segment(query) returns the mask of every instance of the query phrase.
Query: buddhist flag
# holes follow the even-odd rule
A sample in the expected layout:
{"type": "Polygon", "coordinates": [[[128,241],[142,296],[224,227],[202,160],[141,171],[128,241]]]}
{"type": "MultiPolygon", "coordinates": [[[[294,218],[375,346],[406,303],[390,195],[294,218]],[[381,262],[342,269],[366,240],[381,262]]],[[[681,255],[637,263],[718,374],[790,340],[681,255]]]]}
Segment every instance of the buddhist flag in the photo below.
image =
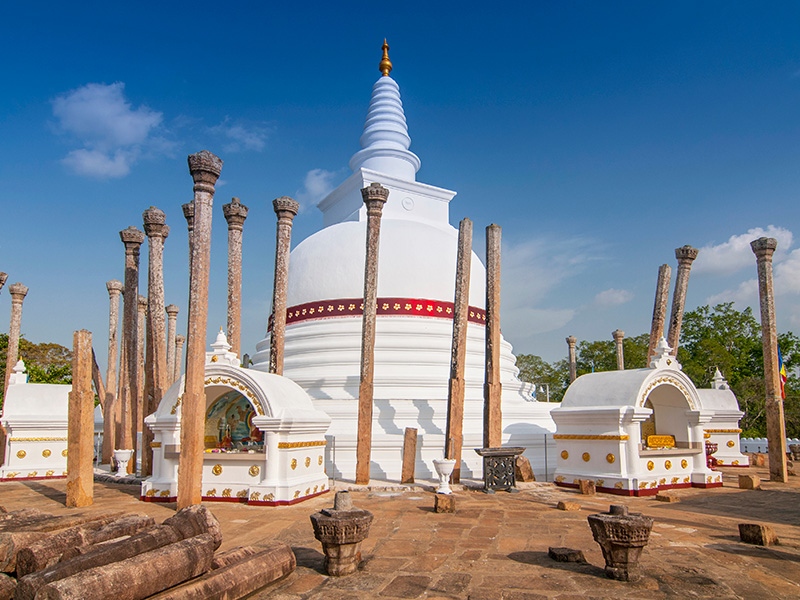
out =
{"type": "Polygon", "coordinates": [[[785,385],[787,378],[786,369],[782,359],[782,355],[779,347],[778,349],[779,368],[780,382],[780,386],[781,396],[784,401],[786,397],[785,390],[785,385]]]}

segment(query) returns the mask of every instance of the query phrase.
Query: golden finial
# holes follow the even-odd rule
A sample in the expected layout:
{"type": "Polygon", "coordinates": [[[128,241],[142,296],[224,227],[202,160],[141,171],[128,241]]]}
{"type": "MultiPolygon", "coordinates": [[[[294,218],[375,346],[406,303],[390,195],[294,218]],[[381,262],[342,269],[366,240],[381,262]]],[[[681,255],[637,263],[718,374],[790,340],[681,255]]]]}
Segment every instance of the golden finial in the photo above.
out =
{"type": "Polygon", "coordinates": [[[390,48],[385,38],[382,48],[383,52],[383,56],[381,61],[379,65],[379,69],[384,76],[388,76],[392,69],[392,63],[389,57],[388,52],[389,48],[390,48]]]}

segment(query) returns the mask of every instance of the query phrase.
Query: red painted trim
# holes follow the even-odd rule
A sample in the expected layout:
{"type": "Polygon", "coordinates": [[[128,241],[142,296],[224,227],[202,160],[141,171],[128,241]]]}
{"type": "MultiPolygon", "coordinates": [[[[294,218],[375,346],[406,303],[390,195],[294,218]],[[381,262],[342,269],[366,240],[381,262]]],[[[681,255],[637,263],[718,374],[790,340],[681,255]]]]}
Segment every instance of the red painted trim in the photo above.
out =
{"type": "MultiPolygon", "coordinates": [[[[665,491],[671,489],[684,489],[692,487],[721,487],[723,484],[701,484],[681,483],[679,484],[667,484],[654,488],[644,488],[635,490],[603,487],[596,487],[596,492],[629,497],[642,497],[653,496],[661,491],[665,491]]],[[[578,489],[580,485],[562,482],[556,482],[556,486],[574,489],[578,489]]]]}
{"type": "Polygon", "coordinates": [[[0,482],[21,481],[40,481],[44,480],[65,479],[68,477],[63,475],[62,476],[26,477],[0,478],[0,482]]]}
{"type": "Polygon", "coordinates": [[[209,502],[218,502],[241,503],[247,503],[247,498],[232,497],[210,496],[201,496],[202,501],[209,502]]]}
{"type": "MultiPolygon", "coordinates": [[[[287,325],[313,320],[358,316],[363,315],[363,298],[348,298],[342,299],[322,300],[289,307],[287,311],[287,325]]],[[[390,297],[377,299],[377,316],[410,316],[452,319],[454,315],[454,303],[427,299],[390,297]]],[[[469,306],[468,322],[485,325],[486,319],[486,310],[475,307],[469,306]]],[[[268,331],[271,331],[273,316],[269,317],[268,331]]]]}
{"type": "Polygon", "coordinates": [[[696,483],[691,484],[692,487],[695,487],[703,489],[722,487],[723,487],[723,483],[721,482],[717,482],[719,483],[700,483],[696,484],[696,483]]]}
{"type": "Polygon", "coordinates": [[[164,497],[158,496],[160,497],[151,496],[149,497],[140,495],[140,501],[154,503],[164,503],[177,502],[177,497],[164,497]]]}
{"type": "MultiPolygon", "coordinates": [[[[322,490],[322,491],[295,499],[279,501],[251,501],[245,498],[232,498],[201,496],[203,502],[232,502],[246,504],[254,506],[279,506],[296,504],[313,498],[329,492],[331,490],[322,490]]],[[[155,503],[164,503],[177,502],[177,497],[168,497],[140,496],[140,501],[155,503]]]]}

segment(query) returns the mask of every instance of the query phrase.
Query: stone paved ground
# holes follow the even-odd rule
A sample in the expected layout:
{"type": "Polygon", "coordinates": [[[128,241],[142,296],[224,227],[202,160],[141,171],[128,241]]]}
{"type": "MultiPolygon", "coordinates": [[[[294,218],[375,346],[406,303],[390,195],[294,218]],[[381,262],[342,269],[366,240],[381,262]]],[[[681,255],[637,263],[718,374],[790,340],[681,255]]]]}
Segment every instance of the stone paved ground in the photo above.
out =
{"type": "MultiPolygon", "coordinates": [[[[358,572],[342,579],[325,576],[320,544],[314,539],[308,515],[332,503],[330,494],[292,507],[268,508],[210,502],[209,506],[223,524],[224,549],[272,538],[287,542],[299,558],[296,572],[251,597],[258,599],[292,600],[305,599],[441,598],[483,600],[517,600],[603,598],[800,598],[800,482],[793,476],[787,485],[765,482],[761,491],[738,490],[736,479],[741,470],[725,470],[725,488],[712,490],[678,490],[669,492],[681,498],[680,503],[662,503],[650,498],[623,498],[601,494],[589,498],[545,484],[529,484],[518,494],[498,493],[492,497],[469,489],[456,493],[457,514],[434,514],[432,493],[418,489],[404,492],[367,490],[354,492],[354,505],[374,512],[375,518],[369,538],[363,543],[363,564],[358,572]],[[656,519],[650,543],[642,555],[643,579],[633,584],[605,579],[600,548],[592,539],[586,516],[607,509],[610,503],[621,503],[656,519]],[[737,527],[738,522],[766,523],[774,527],[782,544],[766,548],[739,543],[737,527]],[[548,546],[565,546],[582,550],[589,564],[557,563],[547,557],[548,546]],[[581,502],[581,510],[572,513],[556,510],[555,505],[561,499],[581,502]]],[[[9,510],[31,506],[56,513],[69,512],[64,506],[64,481],[45,482],[9,482],[0,484],[0,503],[9,510]]],[[[174,505],[140,503],[137,486],[99,483],[95,487],[95,509],[122,509],[150,514],[159,522],[174,512],[174,505]]],[[[763,480],[769,476],[765,469],[756,469],[763,480]]]]}

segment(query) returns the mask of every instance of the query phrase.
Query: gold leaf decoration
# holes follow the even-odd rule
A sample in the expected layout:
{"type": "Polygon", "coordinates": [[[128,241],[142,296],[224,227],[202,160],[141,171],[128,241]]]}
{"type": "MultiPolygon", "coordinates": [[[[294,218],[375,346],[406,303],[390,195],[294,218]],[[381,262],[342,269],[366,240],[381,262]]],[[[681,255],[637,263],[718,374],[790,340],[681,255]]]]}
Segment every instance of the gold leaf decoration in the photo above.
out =
{"type": "Polygon", "coordinates": [[[257,465],[252,465],[249,469],[249,474],[254,477],[258,476],[260,472],[260,467],[257,465]]]}
{"type": "Polygon", "coordinates": [[[50,449],[45,449],[42,451],[42,455],[44,458],[48,458],[52,453],[50,449]]]}
{"type": "Polygon", "coordinates": [[[221,465],[219,464],[215,464],[212,468],[212,473],[213,475],[218,476],[222,473],[223,469],[221,465]]]}

